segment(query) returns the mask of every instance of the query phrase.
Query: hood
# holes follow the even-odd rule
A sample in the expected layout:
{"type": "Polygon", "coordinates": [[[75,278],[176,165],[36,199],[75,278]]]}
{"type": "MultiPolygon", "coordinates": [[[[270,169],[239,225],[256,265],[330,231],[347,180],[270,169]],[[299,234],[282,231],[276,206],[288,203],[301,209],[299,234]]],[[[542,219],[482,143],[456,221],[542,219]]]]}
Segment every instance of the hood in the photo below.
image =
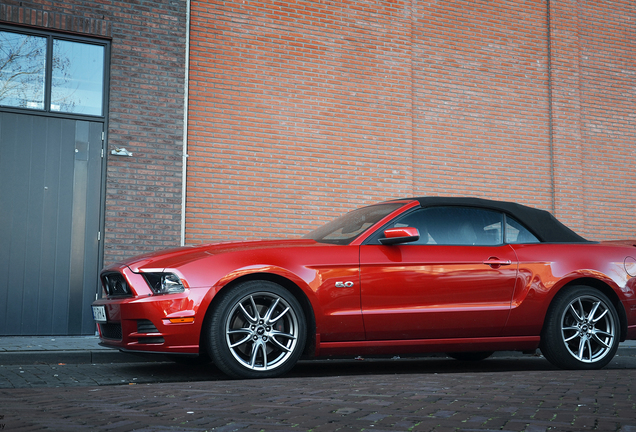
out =
{"type": "Polygon", "coordinates": [[[162,270],[166,268],[173,268],[211,255],[277,248],[287,248],[310,247],[318,245],[323,246],[327,246],[310,239],[297,239],[293,240],[273,240],[229,242],[187,246],[163,250],[136,256],[118,263],[112,267],[128,266],[132,271],[138,273],[140,268],[162,270]]]}

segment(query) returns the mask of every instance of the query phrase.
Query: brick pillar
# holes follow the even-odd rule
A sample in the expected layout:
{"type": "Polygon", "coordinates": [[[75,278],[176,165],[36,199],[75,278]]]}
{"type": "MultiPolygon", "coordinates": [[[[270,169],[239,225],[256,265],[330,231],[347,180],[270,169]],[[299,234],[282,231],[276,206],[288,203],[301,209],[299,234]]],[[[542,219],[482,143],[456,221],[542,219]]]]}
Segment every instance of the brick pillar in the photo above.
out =
{"type": "Polygon", "coordinates": [[[550,68],[551,76],[550,89],[551,95],[553,178],[553,210],[556,216],[577,232],[581,232],[585,227],[585,166],[583,161],[584,143],[582,138],[581,105],[579,12],[579,3],[575,0],[550,0],[549,4],[550,50],[550,68]]]}

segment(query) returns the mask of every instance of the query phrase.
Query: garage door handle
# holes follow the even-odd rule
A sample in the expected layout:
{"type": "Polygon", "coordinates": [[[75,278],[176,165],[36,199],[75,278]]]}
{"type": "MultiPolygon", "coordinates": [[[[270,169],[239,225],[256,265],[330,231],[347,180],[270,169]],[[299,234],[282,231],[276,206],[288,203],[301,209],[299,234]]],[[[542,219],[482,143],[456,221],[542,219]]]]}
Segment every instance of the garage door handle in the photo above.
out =
{"type": "Polygon", "coordinates": [[[512,264],[511,260],[502,260],[495,258],[489,258],[489,259],[483,262],[483,264],[493,266],[497,266],[510,265],[512,264]]]}

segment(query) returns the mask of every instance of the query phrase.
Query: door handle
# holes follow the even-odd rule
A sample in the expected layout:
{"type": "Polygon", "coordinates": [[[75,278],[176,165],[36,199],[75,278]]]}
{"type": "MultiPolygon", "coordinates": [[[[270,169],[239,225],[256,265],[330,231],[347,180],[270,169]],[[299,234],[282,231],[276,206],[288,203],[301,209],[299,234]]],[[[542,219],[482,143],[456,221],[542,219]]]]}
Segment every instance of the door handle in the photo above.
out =
{"type": "Polygon", "coordinates": [[[488,265],[494,268],[501,266],[510,265],[512,264],[511,260],[501,260],[495,257],[490,257],[489,259],[483,262],[483,264],[488,265]]]}

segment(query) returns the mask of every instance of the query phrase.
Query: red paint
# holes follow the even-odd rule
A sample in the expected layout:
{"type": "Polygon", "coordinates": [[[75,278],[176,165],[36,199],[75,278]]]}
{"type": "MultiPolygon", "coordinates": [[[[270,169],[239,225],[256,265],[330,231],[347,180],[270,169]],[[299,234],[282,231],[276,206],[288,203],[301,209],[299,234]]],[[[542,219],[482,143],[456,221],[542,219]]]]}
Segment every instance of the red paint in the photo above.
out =
{"type": "Polygon", "coordinates": [[[104,345],[136,351],[198,353],[202,326],[216,296],[244,277],[286,280],[286,286],[296,286],[294,292],[311,306],[315,319],[316,345],[308,349],[321,355],[410,353],[438,351],[529,350],[538,347],[544,317],[554,295],[568,283],[593,285],[616,300],[629,338],[636,338],[636,279],[626,273],[625,260],[636,253],[632,243],[543,244],[490,246],[394,245],[361,245],[364,239],[394,217],[416,206],[413,201],[405,201],[405,205],[379,222],[349,245],[343,246],[319,243],[309,239],[228,243],[179,248],[137,257],[104,269],[123,273],[134,293],[133,297],[100,299],[93,304],[106,306],[109,323],[122,324],[122,341],[102,338],[104,345]],[[142,271],[162,271],[176,273],[188,288],[180,294],[154,295],[141,275],[142,271]],[[150,320],[158,329],[153,333],[138,333],[137,320],[150,320]],[[145,337],[164,337],[164,343],[139,343],[145,337]],[[170,319],[195,317],[192,323],[173,323],[170,319]]]}

